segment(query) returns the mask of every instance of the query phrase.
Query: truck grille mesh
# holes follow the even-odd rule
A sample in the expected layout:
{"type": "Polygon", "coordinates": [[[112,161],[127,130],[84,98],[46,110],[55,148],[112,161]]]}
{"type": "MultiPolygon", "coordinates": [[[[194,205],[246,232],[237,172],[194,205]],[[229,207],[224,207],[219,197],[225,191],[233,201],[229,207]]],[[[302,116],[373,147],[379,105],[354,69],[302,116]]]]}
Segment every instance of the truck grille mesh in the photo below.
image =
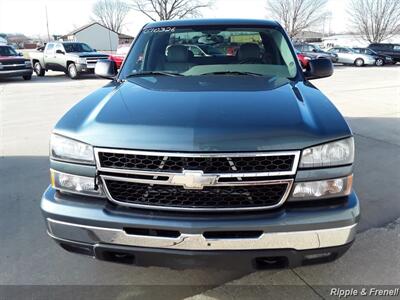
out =
{"type": "Polygon", "coordinates": [[[104,168],[111,168],[129,170],[138,170],[162,172],[181,172],[184,170],[200,170],[206,173],[234,173],[257,172],[283,172],[292,170],[295,156],[291,155],[263,156],[241,157],[171,157],[117,153],[99,152],[100,166],[104,168]]]}
{"type": "Polygon", "coordinates": [[[288,188],[288,183],[283,183],[268,185],[246,186],[237,186],[207,187],[202,190],[186,190],[182,187],[177,186],[157,185],[150,185],[112,180],[105,180],[108,191],[114,200],[131,204],[150,206],[180,208],[213,209],[224,208],[253,208],[273,206],[280,202],[288,188]]]}

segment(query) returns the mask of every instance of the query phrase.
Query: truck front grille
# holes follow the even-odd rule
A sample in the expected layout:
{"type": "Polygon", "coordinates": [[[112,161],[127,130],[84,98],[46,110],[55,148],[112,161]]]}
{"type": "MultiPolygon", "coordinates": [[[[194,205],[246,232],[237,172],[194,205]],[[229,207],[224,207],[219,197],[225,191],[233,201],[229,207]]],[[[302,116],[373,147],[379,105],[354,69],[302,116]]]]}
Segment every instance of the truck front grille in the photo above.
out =
{"type": "Polygon", "coordinates": [[[96,163],[102,184],[109,200],[120,205],[142,208],[154,209],[210,211],[217,210],[231,211],[242,210],[271,209],[281,205],[289,195],[297,168],[300,152],[296,151],[283,152],[225,153],[184,153],[137,151],[95,148],[96,163]]]}
{"type": "Polygon", "coordinates": [[[139,170],[163,172],[181,172],[184,170],[201,170],[205,173],[224,173],[229,172],[233,173],[254,172],[283,172],[292,170],[295,155],[254,156],[236,157],[231,157],[227,156],[221,157],[184,157],[149,155],[144,155],[121,153],[115,153],[99,152],[99,158],[101,167],[110,168],[130,170],[139,170]]]}
{"type": "Polygon", "coordinates": [[[143,206],[159,208],[163,207],[185,209],[225,209],[250,208],[255,209],[269,207],[276,205],[280,202],[288,188],[288,183],[283,183],[261,186],[245,186],[207,187],[202,190],[186,190],[182,187],[161,185],[148,185],[129,182],[110,180],[105,180],[108,191],[112,198],[120,202],[143,206]]]}

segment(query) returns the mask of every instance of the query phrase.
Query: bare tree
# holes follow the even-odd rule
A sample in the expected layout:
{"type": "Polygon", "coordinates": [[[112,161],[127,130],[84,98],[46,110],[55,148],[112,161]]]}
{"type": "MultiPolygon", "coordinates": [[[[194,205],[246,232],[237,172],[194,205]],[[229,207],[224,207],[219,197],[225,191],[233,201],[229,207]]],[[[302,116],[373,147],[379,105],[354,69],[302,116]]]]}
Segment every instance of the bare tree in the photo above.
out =
{"type": "Polygon", "coordinates": [[[400,33],[400,4],[398,0],[351,0],[348,12],[352,22],[355,27],[363,37],[366,40],[371,43],[379,43],[397,33],[400,33]]]}
{"type": "Polygon", "coordinates": [[[325,5],[326,7],[327,0],[267,0],[267,7],[269,16],[280,22],[291,38],[296,36],[303,31],[309,29],[314,26],[323,21],[326,14],[325,5]]]}
{"type": "Polygon", "coordinates": [[[201,15],[200,10],[211,6],[213,2],[206,0],[133,0],[132,8],[137,11],[142,13],[152,20],[152,21],[163,20],[180,19],[190,17],[197,17],[201,15]]]}
{"type": "Polygon", "coordinates": [[[124,2],[120,0],[98,0],[93,6],[92,10],[94,17],[93,19],[99,22],[106,27],[118,33],[122,29],[123,23],[130,9],[129,5],[124,2]]]}

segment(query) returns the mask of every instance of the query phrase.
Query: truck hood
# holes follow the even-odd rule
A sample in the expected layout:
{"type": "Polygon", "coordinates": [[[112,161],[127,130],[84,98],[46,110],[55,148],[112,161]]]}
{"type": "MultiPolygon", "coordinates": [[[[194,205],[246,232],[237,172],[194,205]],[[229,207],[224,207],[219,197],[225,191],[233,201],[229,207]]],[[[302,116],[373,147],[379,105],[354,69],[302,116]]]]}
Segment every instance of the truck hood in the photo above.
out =
{"type": "Polygon", "coordinates": [[[293,83],[285,79],[280,80],[275,78],[268,80],[263,77],[239,76],[199,76],[177,77],[157,76],[151,77],[132,78],[122,83],[111,83],[95,92],[72,108],[56,125],[55,132],[99,147],[119,148],[143,150],[188,151],[248,151],[293,150],[301,149],[328,141],[350,136],[352,134],[346,122],[334,106],[321,92],[308,82],[293,83]]]}
{"type": "Polygon", "coordinates": [[[18,63],[24,63],[27,59],[23,58],[25,57],[17,56],[0,56],[0,62],[18,63]]]}
{"type": "Polygon", "coordinates": [[[67,54],[71,55],[75,55],[79,57],[85,58],[89,57],[103,57],[107,58],[108,56],[109,55],[97,52],[70,52],[67,54]]]}

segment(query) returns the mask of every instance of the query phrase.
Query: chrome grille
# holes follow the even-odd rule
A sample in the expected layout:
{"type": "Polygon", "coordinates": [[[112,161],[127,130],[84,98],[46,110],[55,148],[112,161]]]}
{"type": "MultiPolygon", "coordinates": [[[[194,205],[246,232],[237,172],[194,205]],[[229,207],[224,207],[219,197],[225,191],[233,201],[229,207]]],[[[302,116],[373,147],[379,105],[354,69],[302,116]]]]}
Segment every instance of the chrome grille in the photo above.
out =
{"type": "Polygon", "coordinates": [[[228,211],[239,210],[271,209],[280,206],[286,199],[291,189],[300,156],[300,151],[253,153],[186,153],[164,152],[134,151],[96,148],[95,152],[97,168],[104,188],[109,200],[121,205],[152,209],[187,210],[205,211],[220,210],[228,211]]]}
{"type": "Polygon", "coordinates": [[[112,198],[118,201],[133,204],[157,207],[180,208],[193,208],[198,210],[207,209],[226,209],[249,208],[256,209],[260,207],[265,207],[277,205],[281,200],[287,190],[289,182],[278,182],[266,185],[244,186],[206,187],[202,190],[188,190],[181,187],[160,185],[146,185],[125,181],[105,179],[105,181],[108,191],[112,198]]]}

